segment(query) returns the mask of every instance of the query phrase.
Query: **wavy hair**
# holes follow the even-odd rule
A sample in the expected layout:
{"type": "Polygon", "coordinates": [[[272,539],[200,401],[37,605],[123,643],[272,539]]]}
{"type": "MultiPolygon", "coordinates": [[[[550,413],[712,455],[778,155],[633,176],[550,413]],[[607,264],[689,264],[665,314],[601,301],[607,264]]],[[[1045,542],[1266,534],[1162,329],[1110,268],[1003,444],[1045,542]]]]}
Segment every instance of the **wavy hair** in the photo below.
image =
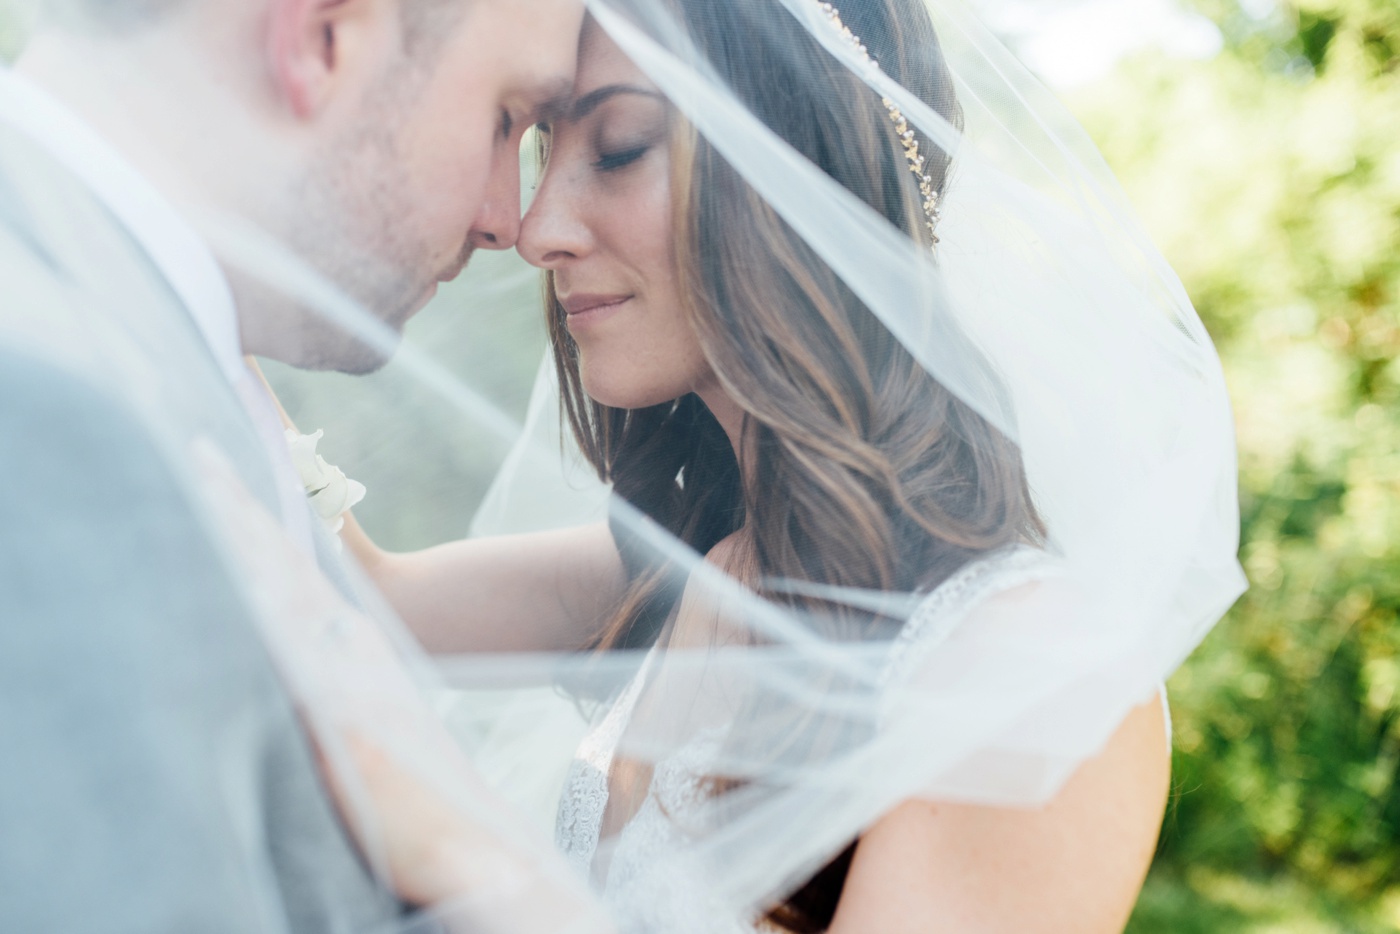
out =
{"type": "MultiPolygon", "coordinates": [[[[834,640],[866,638],[901,622],[795,593],[775,582],[797,582],[887,592],[930,590],[972,559],[1010,544],[1043,539],[1019,450],[1009,439],[934,379],[847,286],[702,137],[684,129],[687,144],[674,147],[675,257],[686,316],[719,383],[745,414],[739,459],[716,419],[694,394],[638,411],[613,408],[589,400],[582,386],[578,353],[549,278],[546,283],[548,324],[567,420],[587,459],[619,496],[701,555],[736,533],[728,572],[834,640]]],[[[710,66],[756,117],[840,184],[920,243],[931,245],[916,179],[881,98],[823,48],[776,0],[672,0],[672,9],[710,66]]],[[[932,24],[920,0],[846,0],[840,14],[886,72],[960,129],[963,116],[932,24]]],[[[675,609],[685,578],[613,522],[630,580],[626,596],[594,644],[599,649],[650,647],[675,609]]],[[[791,931],[822,931],[830,924],[855,844],[768,916],[791,931]]],[[[924,141],[925,170],[942,193],[950,171],[950,157],[924,141]]],[[[966,359],[981,360],[972,342],[945,335],[966,359]]]]}

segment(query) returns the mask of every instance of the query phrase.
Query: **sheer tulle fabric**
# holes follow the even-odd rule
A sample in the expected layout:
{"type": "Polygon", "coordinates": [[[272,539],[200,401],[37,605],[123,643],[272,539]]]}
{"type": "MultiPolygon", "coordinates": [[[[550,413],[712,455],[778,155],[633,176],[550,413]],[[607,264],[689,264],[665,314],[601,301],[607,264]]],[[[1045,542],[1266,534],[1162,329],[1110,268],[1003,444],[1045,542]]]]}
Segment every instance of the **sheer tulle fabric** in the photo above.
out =
{"type": "MultiPolygon", "coordinates": [[[[554,886],[590,882],[603,893],[612,922],[630,930],[741,930],[793,892],[899,801],[922,797],[1031,808],[1048,800],[1137,704],[1149,700],[1240,592],[1232,418],[1214,350],[1175,275],[1149,242],[1091,143],[1059,104],[956,2],[926,4],[962,115],[956,123],[861,56],[815,0],[590,0],[592,19],[652,80],[681,120],[944,389],[1008,440],[1023,469],[1045,534],[968,558],[932,586],[888,591],[821,580],[737,581],[669,534],[593,475],[559,416],[559,383],[544,353],[537,274],[512,257],[485,257],[409,329],[408,343],[382,375],[354,381],[271,368],[272,380],[304,430],[327,429],[324,450],[371,491],[359,516],[386,545],[419,548],[450,537],[564,528],[605,519],[649,562],[669,567],[716,620],[711,642],[661,638],[631,651],[427,658],[386,611],[345,611],[304,583],[315,569],[270,562],[277,536],[212,457],[202,454],[212,513],[245,568],[274,653],[347,788],[357,779],[337,748],[347,728],[376,737],[513,851],[500,886],[471,896],[524,923],[554,886]],[[853,91],[897,106],[927,153],[950,158],[933,251],[807,159],[746,104],[754,89],[731,86],[698,33],[707,16],[726,24],[729,42],[798,76],[840,67],[861,79],[853,91]],[[612,767],[623,761],[649,778],[632,820],[600,836],[612,767]],[[838,634],[781,593],[886,622],[838,634]],[[521,811],[504,817],[461,779],[465,763],[521,811]],[[558,807],[558,835],[577,876],[548,855],[558,807]]],[[[227,262],[297,294],[369,339],[393,343],[354,305],[236,217],[206,217],[203,226],[227,262]]],[[[851,111],[849,100],[801,101],[837,126],[851,111]]],[[[753,203],[732,206],[733,224],[751,216],[753,203]]],[[[562,929],[602,919],[556,919],[562,929]]]]}

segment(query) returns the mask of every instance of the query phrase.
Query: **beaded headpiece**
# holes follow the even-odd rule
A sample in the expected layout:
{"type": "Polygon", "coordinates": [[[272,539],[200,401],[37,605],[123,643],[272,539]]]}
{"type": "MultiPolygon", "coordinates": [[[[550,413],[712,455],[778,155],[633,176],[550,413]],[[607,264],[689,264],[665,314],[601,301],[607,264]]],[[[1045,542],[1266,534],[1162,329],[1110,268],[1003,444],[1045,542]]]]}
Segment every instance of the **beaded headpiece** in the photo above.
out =
{"type": "MultiPolygon", "coordinates": [[[[935,248],[939,241],[936,230],[937,223],[941,216],[938,193],[933,186],[933,179],[925,171],[926,158],[920,153],[919,142],[899,108],[888,98],[882,98],[882,102],[895,126],[896,133],[904,147],[910,170],[918,180],[927,225],[935,248]]],[[[821,11],[864,60],[871,69],[878,70],[879,66],[860,39],[842,22],[839,12],[831,3],[821,2],[821,11]]]]}

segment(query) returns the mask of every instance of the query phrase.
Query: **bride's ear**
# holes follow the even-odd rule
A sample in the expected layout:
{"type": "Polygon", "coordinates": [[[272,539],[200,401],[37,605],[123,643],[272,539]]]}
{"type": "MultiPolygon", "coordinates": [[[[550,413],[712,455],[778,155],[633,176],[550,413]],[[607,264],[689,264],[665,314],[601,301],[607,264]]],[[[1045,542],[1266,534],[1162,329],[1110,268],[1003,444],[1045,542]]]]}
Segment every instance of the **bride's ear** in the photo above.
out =
{"type": "Polygon", "coordinates": [[[265,46],[272,78],[285,104],[298,119],[309,120],[320,114],[344,87],[366,84],[385,53],[401,40],[394,0],[268,0],[265,30],[265,46]]]}

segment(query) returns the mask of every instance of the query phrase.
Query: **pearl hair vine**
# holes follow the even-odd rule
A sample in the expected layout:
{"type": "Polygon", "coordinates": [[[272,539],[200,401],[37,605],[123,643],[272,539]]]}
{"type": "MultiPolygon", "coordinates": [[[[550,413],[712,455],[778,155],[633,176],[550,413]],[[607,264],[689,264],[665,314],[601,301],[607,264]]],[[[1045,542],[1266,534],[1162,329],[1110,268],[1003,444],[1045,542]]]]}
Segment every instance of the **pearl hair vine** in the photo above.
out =
{"type": "MultiPolygon", "coordinates": [[[[895,103],[887,97],[882,97],[882,102],[895,126],[896,133],[903,146],[910,170],[918,180],[926,223],[934,249],[940,241],[935,228],[941,216],[938,191],[934,188],[932,178],[925,170],[926,158],[920,151],[919,142],[905,117],[895,103]]],[[[820,10],[832,25],[864,60],[870,69],[878,71],[879,65],[870,55],[868,49],[841,19],[839,11],[830,2],[820,2],[820,10]]]]}

